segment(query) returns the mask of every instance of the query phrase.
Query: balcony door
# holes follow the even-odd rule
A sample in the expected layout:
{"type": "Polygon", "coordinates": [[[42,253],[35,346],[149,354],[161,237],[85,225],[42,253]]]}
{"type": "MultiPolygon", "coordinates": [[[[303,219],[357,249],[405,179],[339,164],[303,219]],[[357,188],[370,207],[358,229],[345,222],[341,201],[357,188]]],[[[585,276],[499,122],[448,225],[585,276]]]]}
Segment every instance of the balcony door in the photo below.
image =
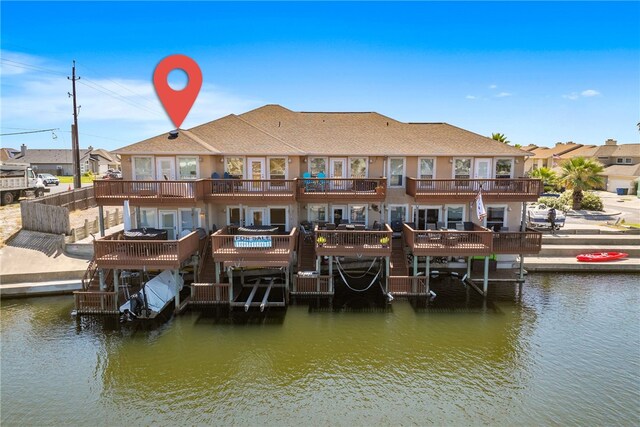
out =
{"type": "Polygon", "coordinates": [[[156,157],[156,180],[176,180],[175,157],[156,157]]]}
{"type": "Polygon", "coordinates": [[[340,223],[344,223],[349,222],[349,213],[346,205],[335,205],[331,207],[331,215],[330,220],[334,220],[333,221],[337,227],[340,223]]]}
{"type": "Polygon", "coordinates": [[[492,179],[492,158],[476,158],[474,162],[474,173],[473,175],[474,179],[492,179]]]}
{"type": "Polygon", "coordinates": [[[414,211],[414,220],[416,227],[416,229],[420,230],[433,229],[437,229],[437,223],[442,220],[442,211],[441,207],[433,206],[418,206],[414,211]]]}
{"type": "Polygon", "coordinates": [[[177,233],[177,211],[159,210],[159,228],[167,231],[168,240],[175,240],[177,233]]]}
{"type": "Polygon", "coordinates": [[[259,226],[268,225],[267,220],[267,208],[260,208],[249,207],[247,210],[246,225],[251,226],[259,226]]]}
{"type": "Polygon", "coordinates": [[[252,191],[259,191],[262,189],[262,185],[261,181],[266,179],[266,173],[265,158],[248,158],[248,169],[250,176],[248,178],[257,182],[250,183],[249,188],[252,191]]]}
{"type": "MultiPolygon", "coordinates": [[[[329,177],[337,179],[344,179],[348,177],[348,170],[347,172],[348,163],[346,158],[330,158],[330,173],[329,177]]],[[[332,190],[343,190],[346,186],[345,181],[331,181],[330,186],[332,190]]]]}

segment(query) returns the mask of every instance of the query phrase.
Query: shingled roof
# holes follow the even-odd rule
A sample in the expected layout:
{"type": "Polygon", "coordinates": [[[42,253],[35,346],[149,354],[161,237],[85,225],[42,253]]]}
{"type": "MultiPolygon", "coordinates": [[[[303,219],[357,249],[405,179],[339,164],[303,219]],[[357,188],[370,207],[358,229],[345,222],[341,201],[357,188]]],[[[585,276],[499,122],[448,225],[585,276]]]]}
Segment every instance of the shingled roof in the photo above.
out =
{"type": "Polygon", "coordinates": [[[148,154],[177,153],[243,155],[391,155],[409,156],[426,154],[444,156],[525,156],[530,154],[522,150],[446,123],[404,123],[375,112],[295,112],[281,106],[270,104],[239,115],[229,115],[186,131],[180,130],[178,138],[169,141],[168,135],[162,135],[116,150],[116,154],[148,154]]]}

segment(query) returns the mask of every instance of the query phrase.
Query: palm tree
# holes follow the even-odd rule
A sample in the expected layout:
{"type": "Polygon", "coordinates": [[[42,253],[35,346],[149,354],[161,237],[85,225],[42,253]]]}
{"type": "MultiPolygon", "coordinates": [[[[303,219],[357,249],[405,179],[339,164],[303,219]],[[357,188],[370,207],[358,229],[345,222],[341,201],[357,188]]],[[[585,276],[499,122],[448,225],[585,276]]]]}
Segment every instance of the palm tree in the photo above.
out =
{"type": "Polygon", "coordinates": [[[504,134],[498,133],[492,133],[491,139],[507,144],[511,143],[510,142],[504,134]]]}
{"type": "Polygon", "coordinates": [[[573,210],[580,210],[584,191],[599,187],[603,184],[603,178],[597,174],[604,170],[604,166],[597,161],[581,157],[576,157],[565,160],[561,165],[562,173],[560,180],[566,188],[573,190],[573,210]]]}
{"type": "Polygon", "coordinates": [[[533,170],[529,173],[529,177],[534,178],[540,179],[543,183],[545,191],[550,191],[555,189],[558,179],[556,172],[549,168],[545,167],[541,167],[533,170]]]}

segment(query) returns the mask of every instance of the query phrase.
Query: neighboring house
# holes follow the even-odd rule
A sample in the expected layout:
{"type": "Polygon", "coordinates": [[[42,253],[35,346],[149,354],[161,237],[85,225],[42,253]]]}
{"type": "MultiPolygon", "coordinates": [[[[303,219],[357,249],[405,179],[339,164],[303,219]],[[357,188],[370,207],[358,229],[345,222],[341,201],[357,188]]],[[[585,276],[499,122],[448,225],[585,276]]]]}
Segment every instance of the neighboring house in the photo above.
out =
{"type": "MultiPolygon", "coordinates": [[[[17,161],[24,155],[24,151],[18,150],[11,148],[0,148],[0,161],[17,161]]],[[[23,146],[25,149],[27,148],[23,146]]]]}
{"type": "Polygon", "coordinates": [[[558,142],[553,148],[541,147],[534,148],[528,151],[534,155],[526,159],[525,166],[525,172],[528,173],[535,169],[544,167],[551,168],[558,166],[561,156],[566,154],[583,146],[582,144],[577,144],[573,142],[561,143],[563,142],[558,142]]]}
{"type": "Polygon", "coordinates": [[[601,175],[606,178],[606,190],[612,192],[616,192],[618,188],[627,189],[628,193],[633,187],[633,181],[640,177],[640,144],[624,144],[618,145],[616,140],[608,139],[603,146],[598,147],[593,157],[605,166],[605,170],[601,175]]]}
{"type": "MultiPolygon", "coordinates": [[[[340,265],[379,262],[385,290],[400,294],[428,295],[428,287],[418,272],[418,260],[428,268],[434,256],[448,265],[464,257],[469,264],[472,256],[484,257],[487,266],[490,254],[498,255],[498,267],[511,268],[518,254],[532,254],[540,252],[540,233],[521,229],[525,202],[536,201],[542,190],[541,181],[522,177],[528,152],[446,123],[404,123],[374,112],[295,112],[278,105],[268,105],[239,115],[233,114],[190,129],[173,131],[113,151],[121,156],[123,180],[95,180],[95,198],[100,210],[107,206],[122,207],[125,200],[133,209],[132,226],[144,230],[154,228],[163,229],[171,243],[144,241],[144,251],[137,241],[110,236],[95,241],[95,268],[104,269],[152,270],[170,268],[177,275],[184,264],[204,263],[206,272],[196,279],[204,285],[192,287],[191,303],[249,304],[255,292],[238,292],[240,269],[276,269],[278,296],[293,293],[333,295],[333,261],[341,257],[340,265]],[[210,251],[198,251],[198,227],[212,233],[210,251]],[[481,189],[487,217],[478,219],[475,202],[481,189]],[[391,235],[402,232],[405,237],[392,246],[397,260],[392,263],[391,235]],[[413,255],[413,263],[407,267],[405,250],[413,255]],[[312,278],[296,272],[316,270],[312,278]],[[195,252],[208,258],[193,257],[195,252]],[[308,221],[315,229],[303,226],[308,221]]],[[[115,281],[102,279],[100,298],[118,298],[117,274],[115,281]]],[[[98,299],[76,300],[76,309],[89,311],[98,299]]],[[[286,299],[270,300],[258,293],[269,304],[285,304],[286,299]]]]}
{"type": "MultiPolygon", "coordinates": [[[[73,176],[73,157],[71,149],[30,149],[23,144],[20,152],[25,154],[20,159],[20,161],[31,164],[32,168],[38,173],[49,173],[59,176],[73,176]]],[[[99,174],[110,168],[115,169],[119,168],[119,161],[117,157],[105,150],[99,149],[94,149],[90,145],[87,149],[80,149],[80,172],[83,174],[90,171],[95,174],[99,174]]]]}

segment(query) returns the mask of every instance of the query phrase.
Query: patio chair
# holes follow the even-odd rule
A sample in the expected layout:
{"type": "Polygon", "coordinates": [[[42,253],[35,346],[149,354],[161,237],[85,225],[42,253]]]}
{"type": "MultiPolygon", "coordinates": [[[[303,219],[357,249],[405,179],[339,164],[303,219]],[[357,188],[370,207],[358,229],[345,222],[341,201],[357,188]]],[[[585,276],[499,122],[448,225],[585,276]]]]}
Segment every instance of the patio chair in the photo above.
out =
{"type": "Polygon", "coordinates": [[[382,229],[382,224],[381,224],[376,220],[375,220],[372,226],[372,230],[377,231],[381,231],[382,229]]]}
{"type": "Polygon", "coordinates": [[[326,176],[324,172],[321,172],[317,174],[317,177],[319,180],[317,184],[318,186],[318,190],[323,192],[326,191],[327,187],[326,176]]]}
{"type": "Polygon", "coordinates": [[[305,192],[308,192],[313,191],[313,179],[312,181],[310,172],[304,172],[303,175],[305,192]]]}
{"type": "Polygon", "coordinates": [[[401,220],[393,220],[391,223],[391,228],[393,231],[394,232],[402,232],[403,226],[403,224],[401,220]]]}
{"type": "Polygon", "coordinates": [[[312,228],[312,224],[308,221],[302,221],[300,224],[300,231],[304,238],[304,242],[307,243],[314,243],[314,233],[312,228]]]}
{"type": "Polygon", "coordinates": [[[437,229],[441,230],[446,228],[444,222],[438,221],[437,224],[437,229]]]}
{"type": "Polygon", "coordinates": [[[326,223],[326,230],[334,230],[336,229],[336,225],[333,223],[326,223]]]}

